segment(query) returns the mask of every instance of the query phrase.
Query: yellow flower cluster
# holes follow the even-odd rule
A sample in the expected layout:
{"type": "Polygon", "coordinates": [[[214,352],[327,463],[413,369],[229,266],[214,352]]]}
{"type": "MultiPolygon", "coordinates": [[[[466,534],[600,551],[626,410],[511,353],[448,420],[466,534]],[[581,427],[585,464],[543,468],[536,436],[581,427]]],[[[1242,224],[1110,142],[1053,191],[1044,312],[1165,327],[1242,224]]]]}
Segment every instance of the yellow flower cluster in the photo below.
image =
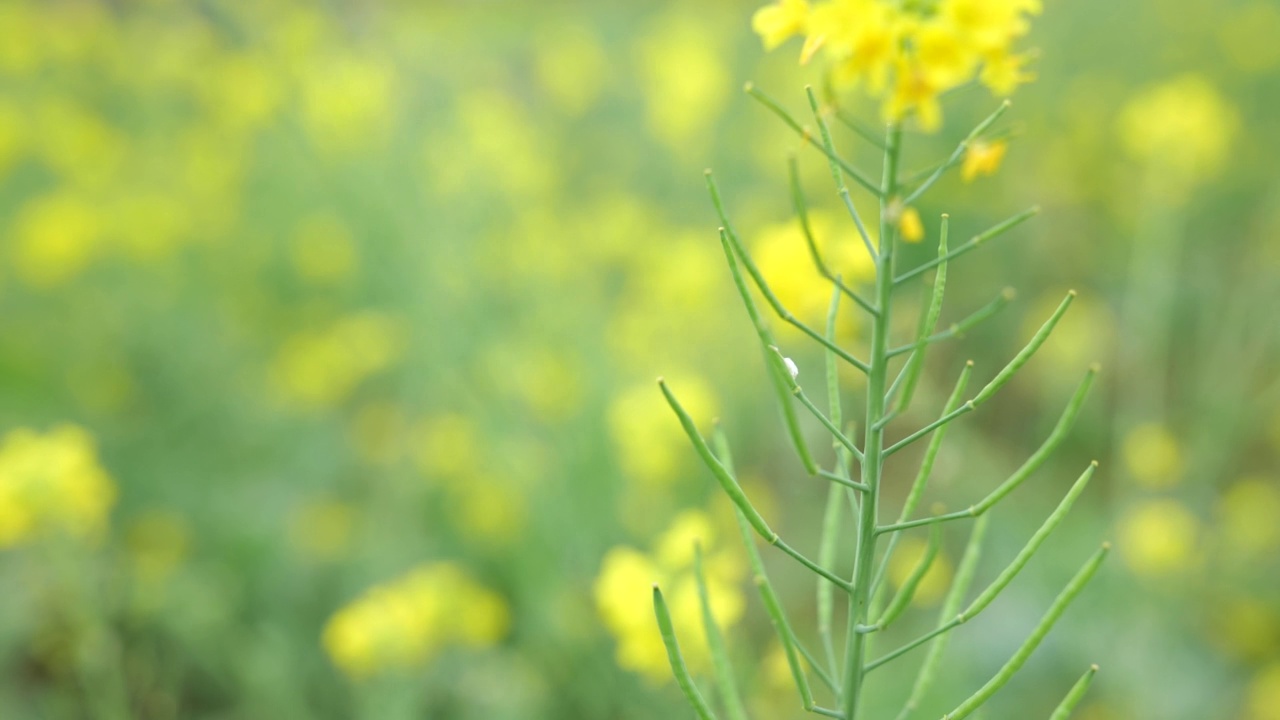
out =
{"type": "Polygon", "coordinates": [[[115,486],[98,461],[94,440],[85,429],[65,424],[43,435],[24,428],[9,432],[0,443],[0,548],[15,546],[43,532],[60,530],[74,537],[92,538],[104,531],[116,493],[115,486]]]}
{"type": "Polygon", "coordinates": [[[478,583],[462,568],[447,561],[419,566],[395,581],[371,588],[353,602],[337,611],[328,621],[323,631],[322,642],[333,662],[352,679],[362,679],[386,670],[415,667],[428,661],[449,646],[483,648],[492,646],[505,636],[509,623],[508,607],[501,597],[478,583]]]}
{"type": "Polygon", "coordinates": [[[1122,108],[1117,122],[1121,142],[1127,154],[1149,168],[1154,190],[1178,198],[1193,186],[1221,173],[1240,123],[1239,112],[1208,79],[1198,75],[1186,75],[1159,84],[1138,94],[1122,108]]]}
{"type": "Polygon", "coordinates": [[[914,115],[924,130],[935,129],[941,122],[939,95],[976,78],[994,93],[1005,97],[1033,77],[1025,68],[1029,54],[1015,52],[1012,45],[1029,31],[1029,16],[1041,12],[1041,0],[938,0],[934,2],[892,2],[888,0],[830,0],[811,4],[805,0],[780,0],[755,12],[752,26],[769,50],[796,35],[805,37],[800,59],[803,64],[821,50],[828,59],[831,81],[839,88],[858,86],[881,101],[885,119],[895,121],[914,115]]]}
{"type": "Polygon", "coordinates": [[[287,339],[278,352],[271,369],[272,381],[280,395],[288,402],[306,408],[324,408],[333,406],[346,399],[363,380],[386,369],[399,359],[403,351],[403,333],[400,324],[393,318],[374,312],[363,312],[344,316],[323,331],[299,333],[287,339]]]}
{"type": "Polygon", "coordinates": [[[617,642],[616,658],[620,666],[638,672],[654,682],[665,682],[672,677],[667,657],[653,612],[651,588],[656,582],[663,588],[685,659],[694,672],[710,667],[710,656],[706,644],[699,597],[693,567],[695,542],[702,547],[706,580],[713,615],[722,629],[735,624],[744,612],[744,600],[738,586],[746,572],[741,559],[718,548],[712,519],[701,511],[686,511],[678,516],[657,541],[651,554],[624,546],[612,548],[605,556],[593,590],[598,612],[617,642]]]}

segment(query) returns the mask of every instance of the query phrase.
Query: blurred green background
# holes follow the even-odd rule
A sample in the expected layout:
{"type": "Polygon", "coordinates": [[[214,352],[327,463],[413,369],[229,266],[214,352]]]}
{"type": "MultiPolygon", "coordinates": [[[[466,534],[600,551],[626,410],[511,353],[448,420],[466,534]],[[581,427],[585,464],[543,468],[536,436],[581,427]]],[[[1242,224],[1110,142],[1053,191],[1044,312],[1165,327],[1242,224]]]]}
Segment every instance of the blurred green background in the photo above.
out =
{"type": "MultiPolygon", "coordinates": [[[[688,714],[672,682],[638,668],[600,575],[608,552],[680,560],[668,546],[694,526],[716,534],[733,651],[757,717],[802,717],[719,496],[651,382],[664,374],[705,420],[721,417],[751,490],[773,525],[812,548],[824,492],[792,459],[749,327],[723,263],[701,171],[714,166],[737,224],[785,302],[817,324],[828,300],[791,219],[784,162],[799,140],[739,90],[750,79],[799,114],[814,71],[797,68],[792,50],[764,55],[749,25],[756,3],[254,2],[0,0],[0,536],[0,718],[653,718],[688,714]]],[[[952,430],[929,498],[958,508],[984,493],[1042,440],[1087,364],[1100,360],[1104,378],[1068,445],[999,510],[981,573],[997,572],[1092,457],[1104,469],[1071,518],[987,616],[957,631],[929,712],[941,713],[991,676],[1100,537],[1114,540],[1117,554],[1016,680],[989,705],[987,718],[1044,717],[1089,662],[1103,666],[1080,719],[1280,719],[1280,184],[1273,159],[1280,156],[1280,9],[1269,0],[1048,3],[1032,30],[1038,79],[1014,98],[1009,156],[993,178],[947,180],[919,206],[931,234],[945,211],[962,238],[1036,202],[1042,216],[953,265],[945,323],[1013,286],[1018,302],[967,338],[932,352],[913,423],[929,421],[966,357],[987,377],[1017,350],[1068,287],[1082,293],[1057,335],[1000,398],[952,430]]],[[[996,102],[977,88],[948,95],[942,132],[907,136],[907,170],[939,160],[996,102]]],[[[853,247],[820,155],[798,155],[821,233],[853,247]]],[[[767,555],[802,637],[813,638],[812,578],[767,555]]],[[[877,677],[876,711],[897,707],[919,657],[877,677]]],[[[821,355],[796,335],[780,334],[806,377],[821,378],[821,355]]],[[[939,592],[923,592],[901,637],[931,626],[939,592]]],[[[876,169],[876,151],[847,134],[836,139],[851,161],[876,169]]],[[[915,469],[891,467],[893,508],[915,469]]],[[[875,106],[849,98],[849,112],[874,121],[875,106]]],[[[855,344],[861,331],[851,312],[841,332],[855,344]]],[[[960,550],[949,530],[943,575],[960,550]]]]}

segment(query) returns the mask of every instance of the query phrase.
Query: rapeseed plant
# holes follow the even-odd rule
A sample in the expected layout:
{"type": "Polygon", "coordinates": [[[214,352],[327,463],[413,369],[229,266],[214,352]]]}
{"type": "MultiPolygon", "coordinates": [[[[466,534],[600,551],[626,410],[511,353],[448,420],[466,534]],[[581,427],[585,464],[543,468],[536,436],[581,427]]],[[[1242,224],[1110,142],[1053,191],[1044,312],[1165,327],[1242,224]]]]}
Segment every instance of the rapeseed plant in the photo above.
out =
{"type": "MultiPolygon", "coordinates": [[[[757,586],[784,650],[802,706],[809,712],[849,720],[865,717],[870,673],[919,647],[931,646],[898,719],[911,717],[932,685],[948,634],[990,606],[1060,525],[1097,470],[1092,462],[1004,570],[967,604],[991,510],[1039,469],[1072,430],[1098,368],[1088,369],[1045,443],[1011,476],[965,510],[917,513],[948,425],[988,402],[1044,344],[1077,295],[1067,292],[1025,347],[975,393],[968,386],[980,371],[969,361],[936,420],[901,437],[893,422],[906,414],[920,384],[925,353],[930,346],[962,335],[1012,300],[1009,290],[965,318],[939,330],[950,263],[1036,215],[1037,207],[1022,212],[957,246],[949,245],[949,217],[941,216],[935,259],[905,270],[898,267],[901,243],[922,241],[928,233],[914,205],[945,173],[958,166],[966,182],[998,169],[1008,141],[992,129],[1010,105],[1006,102],[967,135],[948,158],[913,178],[901,171],[904,128],[911,123],[928,132],[940,126],[942,94],[975,79],[1004,96],[1032,77],[1025,67],[1030,55],[1013,51],[1040,5],[1033,0],[892,3],[875,0],[835,0],[811,5],[803,0],[782,0],[756,13],[753,24],[769,49],[796,35],[805,37],[801,63],[823,52],[833,93],[855,86],[879,101],[886,128],[882,137],[807,92],[818,131],[803,126],[777,102],[750,84],[746,90],[828,158],[832,176],[874,274],[864,280],[827,263],[817,242],[794,159],[791,164],[792,202],[813,263],[830,284],[826,331],[815,330],[788,305],[799,292],[777,293],[728,217],[727,204],[709,170],[706,176],[730,273],[758,337],[794,449],[807,473],[830,483],[818,554],[814,557],[784,541],[749,497],[734,470],[726,434],[718,427],[709,442],[679,397],[680,385],[659,379],[659,387],[696,451],[734,505],[757,586]],[[818,650],[802,645],[766,573],[753,534],[818,576],[818,650]],[[757,291],[777,318],[825,348],[828,409],[822,410],[805,390],[812,382],[781,347],[790,337],[775,334],[755,300],[757,291]],[[875,642],[921,595],[946,593],[936,629],[878,657],[872,652],[875,642]],[[927,439],[921,467],[895,520],[886,519],[882,495],[889,456],[927,439]],[[877,182],[837,153],[828,121],[835,116],[884,152],[883,174],[877,182]],[[900,346],[892,343],[895,290],[933,270],[913,337],[900,346]],[[839,381],[841,364],[865,374],[865,414],[859,427],[861,443],[845,419],[839,381]],[[869,353],[863,360],[839,342],[835,331],[844,301],[852,301],[869,326],[869,353]],[[968,545],[954,571],[943,557],[941,525],[958,520],[975,520],[968,545]],[[809,447],[798,415],[810,414],[832,435],[835,467],[825,468],[809,447]],[[845,502],[857,517],[852,572],[839,568],[838,553],[845,502]],[[879,222],[869,231],[845,182],[849,179],[879,202],[879,222]],[[840,653],[833,608],[837,590],[849,603],[840,653]],[[826,685],[831,705],[821,703],[810,678],[826,685]],[[918,528],[928,532],[928,541],[909,533],[918,528]]],[[[687,589],[636,560],[629,573],[653,578],[652,601],[669,665],[687,699],[702,720],[718,716],[697,686],[693,673],[705,670],[701,647],[692,653],[687,589]]],[[[1012,678],[1096,572],[1110,548],[1105,542],[1069,581],[1017,651],[989,681],[943,717],[947,720],[970,717],[1012,678]]],[[[695,562],[706,642],[721,707],[727,717],[745,719],[716,609],[725,594],[695,562]]],[[[1098,667],[1093,666],[1070,688],[1052,718],[1064,720],[1081,700],[1098,667]]],[[[1160,546],[1144,547],[1154,563],[1168,562],[1176,548],[1165,531],[1160,546]]]]}

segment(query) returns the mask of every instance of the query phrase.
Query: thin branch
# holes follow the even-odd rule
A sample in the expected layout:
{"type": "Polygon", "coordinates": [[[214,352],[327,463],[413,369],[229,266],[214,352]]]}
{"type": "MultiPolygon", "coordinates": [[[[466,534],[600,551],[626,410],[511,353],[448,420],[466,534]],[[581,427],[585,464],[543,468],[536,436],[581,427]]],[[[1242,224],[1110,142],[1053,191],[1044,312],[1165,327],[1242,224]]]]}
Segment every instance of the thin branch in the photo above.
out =
{"type": "MultiPolygon", "coordinates": [[[[877,258],[878,254],[874,246],[852,199],[844,180],[839,164],[833,161],[829,163],[838,194],[841,198],[856,227],[868,253],[873,260],[877,258]]],[[[811,86],[807,86],[806,91],[811,109],[819,127],[824,147],[831,158],[837,157],[830,131],[811,86]]]]}
{"type": "Polygon", "coordinates": [[[878,316],[878,310],[858,293],[844,283],[841,276],[833,273],[826,264],[819,251],[809,220],[808,212],[799,178],[796,159],[793,154],[789,159],[789,178],[794,207],[812,259],[820,274],[832,283],[872,315],[878,316]]]}
{"type": "Polygon", "coordinates": [[[943,720],[961,720],[969,716],[1005,685],[1024,664],[1065,611],[1096,573],[1109,550],[1109,543],[1104,543],[1077,573],[1057,597],[1030,635],[1010,659],[991,680],[952,711],[943,716],[943,720]]]}
{"type": "Polygon", "coordinates": [[[898,285],[906,282],[943,262],[948,261],[972,251],[986,242],[1004,233],[1041,212],[1039,206],[1035,206],[994,226],[952,250],[943,258],[938,258],[925,263],[895,278],[893,284],[898,285]]]}
{"type": "Polygon", "coordinates": [[[869,371],[869,366],[833,343],[792,315],[772,292],[759,269],[749,255],[729,223],[719,192],[710,170],[706,171],[706,180],[714,204],[723,224],[724,236],[732,246],[735,253],[770,306],[781,319],[791,324],[865,373],[869,371]]]}
{"type": "Polygon", "coordinates": [[[951,168],[960,162],[970,144],[984,132],[1006,112],[1011,104],[1007,99],[1000,106],[1000,107],[977,126],[961,141],[948,159],[941,165],[919,186],[903,201],[903,206],[909,206],[929,189],[951,168]]]}
{"type": "Polygon", "coordinates": [[[744,87],[744,91],[771,111],[781,119],[807,142],[835,162],[861,186],[869,192],[877,197],[881,195],[880,188],[855,167],[843,159],[829,153],[825,147],[816,139],[808,129],[803,127],[775,100],[755,87],[753,83],[748,82],[744,87]]]}
{"type": "MultiPolygon", "coordinates": [[[[962,337],[971,329],[996,314],[1010,303],[1016,297],[1016,291],[1012,288],[1005,288],[995,299],[963,319],[953,324],[945,330],[937,332],[924,339],[924,345],[931,345],[937,342],[949,339],[962,337]]],[[[917,349],[917,344],[907,344],[889,350],[887,354],[890,358],[909,353],[917,349]]]]}

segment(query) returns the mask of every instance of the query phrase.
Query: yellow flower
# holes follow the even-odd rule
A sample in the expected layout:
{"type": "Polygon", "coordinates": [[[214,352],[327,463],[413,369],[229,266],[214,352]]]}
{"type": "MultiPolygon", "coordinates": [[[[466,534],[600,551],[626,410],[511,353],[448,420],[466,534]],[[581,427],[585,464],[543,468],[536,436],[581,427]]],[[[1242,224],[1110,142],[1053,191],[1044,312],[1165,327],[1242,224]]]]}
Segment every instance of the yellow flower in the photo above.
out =
{"type": "Polygon", "coordinates": [[[1280,720],[1280,661],[1276,661],[1265,667],[1253,678],[1248,687],[1245,720],[1280,720]]]}
{"type": "Polygon", "coordinates": [[[1120,519],[1118,525],[1119,540],[1118,548],[1127,565],[1137,574],[1150,577],[1158,577],[1174,574],[1195,562],[1195,551],[1198,545],[1199,521],[1182,503],[1169,499],[1144,501],[1126,512],[1120,519]]]}
{"type": "Polygon", "coordinates": [[[42,532],[60,530],[74,537],[93,539],[105,530],[108,514],[116,496],[116,488],[98,461],[94,440],[84,429],[71,425],[62,425],[43,435],[27,429],[10,431],[0,443],[0,548],[17,545],[42,532]]]}
{"type": "Polygon", "coordinates": [[[597,611],[617,643],[616,658],[620,666],[640,673],[655,683],[670,680],[670,670],[664,646],[653,616],[651,589],[655,583],[661,586],[668,602],[674,626],[687,662],[695,672],[710,668],[710,656],[707,648],[696,584],[692,571],[694,543],[699,543],[703,552],[705,576],[712,613],[721,629],[734,625],[744,611],[744,600],[737,586],[744,574],[744,567],[736,556],[725,553],[719,546],[716,532],[710,517],[699,511],[686,511],[676,518],[655,544],[655,553],[647,554],[626,546],[612,548],[605,555],[594,588],[597,611]]]}
{"type": "Polygon", "coordinates": [[[1122,445],[1122,452],[1126,468],[1139,484],[1151,488],[1163,488],[1175,485],[1180,481],[1183,468],[1183,462],[1179,443],[1166,427],[1156,422],[1137,426],[1127,434],[1122,445]]]}
{"type": "Polygon", "coordinates": [[[763,7],[756,11],[752,18],[752,27],[754,32],[761,36],[765,50],[772,50],[790,38],[803,32],[809,15],[809,6],[807,0],[779,0],[774,4],[763,7]]]}
{"type": "Polygon", "coordinates": [[[827,0],[802,9],[802,4],[782,0],[757,12],[753,25],[764,40],[769,50],[794,34],[806,34],[799,61],[804,64],[822,49],[830,62],[830,79],[837,88],[862,87],[870,97],[882,99],[882,115],[893,123],[913,115],[925,131],[940,126],[939,95],[976,77],[998,94],[1010,94],[1019,84],[1033,79],[1023,68],[1029,56],[1015,53],[1011,46],[1029,30],[1028,16],[1041,12],[1039,0],[941,0],[935,3],[898,3],[885,0],[827,0]]]}
{"type": "Polygon", "coordinates": [[[1280,515],[1280,484],[1273,479],[1261,477],[1247,477],[1233,483],[1223,494],[1218,503],[1218,527],[1230,549],[1243,554],[1256,554],[1261,557],[1280,547],[1280,525],[1275,521],[1280,515]]]}
{"type": "Polygon", "coordinates": [[[391,366],[403,353],[402,328],[396,320],[378,313],[364,312],[345,316],[321,332],[304,332],[288,338],[278,351],[271,370],[271,379],[283,399],[302,408],[313,409],[332,406],[344,400],[367,378],[391,366]]]}
{"type": "Polygon", "coordinates": [[[1035,74],[1025,70],[1025,65],[1030,58],[1028,54],[1014,54],[1002,50],[989,54],[985,60],[978,79],[998,97],[1007,97],[1013,94],[1020,85],[1028,83],[1035,79],[1035,74]]]}
{"type": "Polygon", "coordinates": [[[918,211],[913,207],[907,207],[901,213],[898,220],[898,226],[903,240],[909,243],[916,243],[923,239],[925,235],[925,230],[918,211]]]}
{"type": "Polygon", "coordinates": [[[809,39],[805,52],[810,55],[821,45],[835,64],[834,78],[838,85],[849,86],[865,83],[868,92],[876,96],[883,91],[890,70],[899,54],[904,26],[901,17],[893,6],[877,0],[834,0],[814,8],[808,25],[809,39]]]}
{"type": "Polygon", "coordinates": [[[962,161],[961,174],[964,181],[969,182],[982,175],[992,175],[998,170],[1007,150],[1007,142],[1003,140],[989,141],[978,139],[968,145],[962,161]]]}
{"type": "Polygon", "coordinates": [[[91,201],[76,193],[61,191],[31,201],[21,208],[15,221],[14,234],[13,263],[19,276],[30,285],[40,288],[51,288],[72,281],[84,271],[97,252],[102,228],[100,213],[91,201]]]}
{"type": "Polygon", "coordinates": [[[1186,75],[1148,89],[1134,98],[1121,110],[1118,126],[1121,141],[1129,156],[1146,164],[1154,171],[1153,176],[1169,190],[1178,191],[1216,175],[1222,168],[1239,125],[1239,116],[1234,106],[1228,103],[1207,79],[1198,75],[1186,75]]]}
{"type": "Polygon", "coordinates": [[[326,623],[322,636],[323,645],[336,666],[353,679],[362,679],[388,669],[417,667],[426,663],[447,647],[457,645],[479,648],[491,647],[505,636],[509,623],[507,604],[501,597],[476,582],[466,570],[450,562],[420,565],[397,580],[371,588],[351,603],[335,612],[326,623]]]}

